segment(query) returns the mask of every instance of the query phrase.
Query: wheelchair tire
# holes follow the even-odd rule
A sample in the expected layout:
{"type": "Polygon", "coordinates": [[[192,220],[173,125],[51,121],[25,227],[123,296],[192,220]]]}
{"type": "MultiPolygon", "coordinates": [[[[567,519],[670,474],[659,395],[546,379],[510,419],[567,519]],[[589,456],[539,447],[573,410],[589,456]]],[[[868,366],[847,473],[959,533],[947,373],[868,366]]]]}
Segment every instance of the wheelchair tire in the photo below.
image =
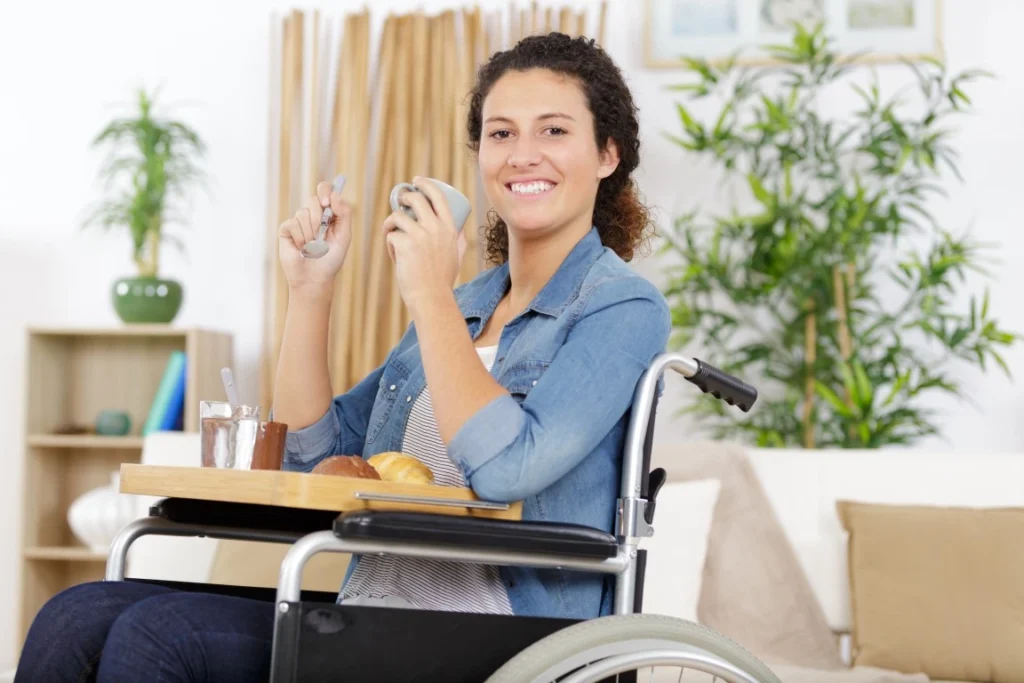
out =
{"type": "MultiPolygon", "coordinates": [[[[781,683],[777,676],[758,659],[734,642],[703,625],[677,618],[654,614],[628,614],[603,617],[582,622],[561,630],[535,643],[512,658],[487,679],[485,683],[552,683],[588,665],[612,656],[634,654],[668,649],[700,655],[709,659],[721,661],[744,675],[726,679],[718,672],[718,679],[731,683],[781,683]]],[[[701,671],[700,665],[686,664],[686,670],[701,671]]],[[[596,683],[601,677],[585,679],[589,683],[596,683]]],[[[636,668],[647,668],[642,664],[634,664],[636,668]]]]}

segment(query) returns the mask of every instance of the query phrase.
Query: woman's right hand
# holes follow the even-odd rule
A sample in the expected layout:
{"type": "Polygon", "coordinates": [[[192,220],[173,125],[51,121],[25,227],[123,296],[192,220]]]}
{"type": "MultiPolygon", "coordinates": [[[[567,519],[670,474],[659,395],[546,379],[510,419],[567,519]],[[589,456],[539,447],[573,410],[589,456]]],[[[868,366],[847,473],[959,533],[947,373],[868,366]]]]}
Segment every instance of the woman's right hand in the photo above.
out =
{"type": "Polygon", "coordinates": [[[298,210],[293,217],[281,224],[278,231],[279,245],[279,258],[289,289],[314,288],[332,288],[335,276],[343,265],[351,240],[351,213],[349,204],[343,201],[340,193],[333,193],[330,182],[320,182],[317,187],[317,196],[310,198],[306,206],[298,210]],[[330,250],[319,259],[307,259],[300,253],[303,245],[316,239],[323,211],[329,205],[334,214],[324,238],[330,250]]]}

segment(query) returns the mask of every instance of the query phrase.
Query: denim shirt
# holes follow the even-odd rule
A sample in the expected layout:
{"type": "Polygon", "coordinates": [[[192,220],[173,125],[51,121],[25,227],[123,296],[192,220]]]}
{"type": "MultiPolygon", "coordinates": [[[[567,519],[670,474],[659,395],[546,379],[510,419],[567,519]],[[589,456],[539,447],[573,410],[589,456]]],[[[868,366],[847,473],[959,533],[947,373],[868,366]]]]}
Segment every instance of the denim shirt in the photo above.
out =
{"type": "MultiPolygon", "coordinates": [[[[468,484],[481,499],[506,502],[523,501],[523,519],[582,524],[611,533],[614,525],[625,433],[635,387],[654,357],[665,350],[671,326],[668,305],[659,290],[603,245],[595,227],[580,240],[530,305],[503,328],[491,374],[508,392],[476,411],[447,444],[449,457],[460,467],[468,484]]],[[[327,456],[341,454],[367,456],[400,449],[410,410],[426,383],[415,328],[411,326],[383,363],[347,393],[336,397],[327,413],[312,425],[287,433],[285,469],[308,471],[327,456]]],[[[501,566],[500,571],[514,614],[584,619],[610,614],[613,602],[614,578],[582,572],[501,566]]],[[[507,263],[484,272],[453,292],[472,338],[476,339],[511,285],[507,263]]]]}

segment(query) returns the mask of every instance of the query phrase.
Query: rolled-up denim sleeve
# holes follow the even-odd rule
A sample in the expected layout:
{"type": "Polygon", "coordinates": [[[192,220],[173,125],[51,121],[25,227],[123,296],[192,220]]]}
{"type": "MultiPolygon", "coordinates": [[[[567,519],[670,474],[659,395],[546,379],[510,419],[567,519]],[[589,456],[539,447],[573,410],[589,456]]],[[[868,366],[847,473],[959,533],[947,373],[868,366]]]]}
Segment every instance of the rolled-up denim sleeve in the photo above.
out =
{"type": "Polygon", "coordinates": [[[593,290],[580,316],[539,381],[521,404],[507,394],[492,400],[464,423],[447,446],[450,458],[459,465],[472,489],[483,499],[512,502],[535,495],[565,476],[593,451],[631,406],[637,383],[654,358],[665,350],[671,327],[670,311],[660,292],[646,280],[624,279],[604,283],[593,290]]]}
{"type": "Polygon", "coordinates": [[[386,365],[385,361],[349,391],[334,398],[328,410],[315,423],[287,433],[283,469],[291,471],[309,471],[325,458],[332,455],[362,455],[369,419],[377,393],[380,378],[386,365]]]}

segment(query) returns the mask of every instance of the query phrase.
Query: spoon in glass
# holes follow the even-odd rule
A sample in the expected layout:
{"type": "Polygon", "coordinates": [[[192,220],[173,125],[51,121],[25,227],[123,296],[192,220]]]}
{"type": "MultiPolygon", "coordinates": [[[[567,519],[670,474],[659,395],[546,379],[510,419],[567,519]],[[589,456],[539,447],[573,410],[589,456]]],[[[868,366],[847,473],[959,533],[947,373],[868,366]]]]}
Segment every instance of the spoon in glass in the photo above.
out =
{"type": "Polygon", "coordinates": [[[229,404],[233,406],[240,405],[240,401],[234,381],[233,373],[230,367],[223,367],[221,370],[221,375],[222,381],[229,404]]]}
{"type": "MultiPolygon", "coordinates": [[[[324,239],[328,226],[334,215],[332,210],[329,206],[324,209],[318,231],[316,239],[306,243],[301,249],[301,253],[303,257],[311,259],[318,259],[325,255],[329,250],[329,246],[324,239]]],[[[340,193],[345,185],[346,179],[344,175],[338,175],[335,179],[332,188],[332,193],[340,193]]]]}

